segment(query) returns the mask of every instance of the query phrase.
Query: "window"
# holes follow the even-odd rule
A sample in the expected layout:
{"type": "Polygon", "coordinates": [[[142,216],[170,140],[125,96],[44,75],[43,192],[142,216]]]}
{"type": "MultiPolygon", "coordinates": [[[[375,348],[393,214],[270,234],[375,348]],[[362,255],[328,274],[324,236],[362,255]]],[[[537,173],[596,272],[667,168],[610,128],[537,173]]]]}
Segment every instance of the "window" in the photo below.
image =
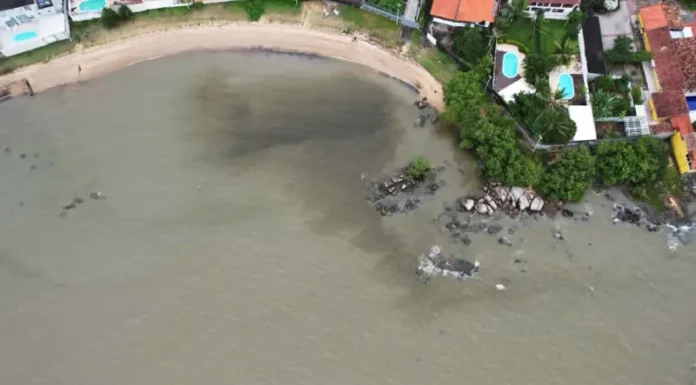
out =
{"type": "Polygon", "coordinates": [[[557,13],[562,13],[565,11],[561,9],[553,9],[552,12],[557,13]]]}
{"type": "Polygon", "coordinates": [[[687,153],[686,156],[687,163],[690,170],[692,169],[692,160],[691,155],[687,153]]]}
{"type": "Polygon", "coordinates": [[[557,3],[553,3],[549,5],[552,7],[554,7],[558,8],[562,7],[562,4],[557,3]]]}
{"type": "Polygon", "coordinates": [[[565,8],[572,8],[575,6],[568,4],[563,4],[562,7],[565,8]]]}

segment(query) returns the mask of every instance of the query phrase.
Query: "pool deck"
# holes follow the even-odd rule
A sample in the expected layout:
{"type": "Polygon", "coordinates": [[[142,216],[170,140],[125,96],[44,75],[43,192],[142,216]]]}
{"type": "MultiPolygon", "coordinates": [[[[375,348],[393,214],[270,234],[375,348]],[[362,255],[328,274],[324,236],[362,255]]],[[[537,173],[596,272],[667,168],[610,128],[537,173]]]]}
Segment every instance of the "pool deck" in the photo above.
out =
{"type": "Polygon", "coordinates": [[[497,91],[501,91],[522,78],[520,75],[522,68],[522,58],[518,56],[519,63],[517,76],[510,78],[504,75],[502,70],[503,56],[510,51],[504,51],[496,50],[495,55],[495,62],[496,64],[495,69],[494,84],[493,88],[497,91]]]}

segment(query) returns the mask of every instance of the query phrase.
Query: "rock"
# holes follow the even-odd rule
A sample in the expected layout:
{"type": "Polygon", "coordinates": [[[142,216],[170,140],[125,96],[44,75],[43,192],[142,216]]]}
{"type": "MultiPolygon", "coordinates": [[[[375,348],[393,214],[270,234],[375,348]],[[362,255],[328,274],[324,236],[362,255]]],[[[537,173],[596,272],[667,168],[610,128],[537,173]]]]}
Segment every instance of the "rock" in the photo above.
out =
{"type": "Polygon", "coordinates": [[[507,236],[503,236],[498,239],[498,243],[502,245],[512,246],[512,240],[507,236]]]}
{"type": "Polygon", "coordinates": [[[427,120],[427,117],[424,115],[420,115],[419,120],[419,127],[424,127],[425,124],[427,120]]]}
{"type": "Polygon", "coordinates": [[[564,241],[564,238],[563,234],[560,229],[555,229],[553,234],[554,238],[555,239],[560,241],[564,241]]]}
{"type": "Polygon", "coordinates": [[[26,154],[23,153],[19,155],[20,160],[21,159],[25,159],[26,158],[26,154]]]}
{"type": "Polygon", "coordinates": [[[492,202],[493,200],[490,195],[486,195],[485,197],[484,195],[484,201],[488,203],[492,202]]]}
{"type": "Polygon", "coordinates": [[[104,199],[105,197],[106,196],[102,193],[98,191],[92,191],[94,192],[90,192],[90,198],[95,199],[104,199]]]}
{"type": "Polygon", "coordinates": [[[488,227],[488,233],[492,235],[494,235],[502,231],[503,227],[501,225],[497,224],[494,224],[488,227]]]}
{"type": "Polygon", "coordinates": [[[570,210],[566,209],[563,209],[562,212],[561,211],[563,217],[572,218],[574,216],[574,212],[570,210]]]}
{"type": "Polygon", "coordinates": [[[497,210],[498,209],[497,204],[493,201],[492,200],[487,204],[489,207],[491,212],[493,212],[497,210]]]}
{"type": "Polygon", "coordinates": [[[10,151],[10,146],[5,146],[4,148],[4,152],[7,153],[10,151]]]}
{"type": "Polygon", "coordinates": [[[536,212],[541,211],[544,205],[544,200],[538,196],[532,200],[529,209],[536,212]]]}
{"type": "Polygon", "coordinates": [[[501,291],[505,290],[507,288],[502,284],[497,284],[495,285],[496,289],[496,290],[501,291]]]}
{"type": "Polygon", "coordinates": [[[479,203],[477,204],[476,205],[476,211],[480,214],[487,214],[488,212],[488,208],[485,204],[479,203]]]}
{"type": "Polygon", "coordinates": [[[30,168],[30,170],[35,170],[36,169],[36,165],[31,165],[30,168]]]}
{"type": "Polygon", "coordinates": [[[75,203],[71,203],[63,207],[63,210],[68,210],[72,209],[76,207],[76,204],[75,203]]]}
{"type": "Polygon", "coordinates": [[[518,206],[521,212],[529,208],[529,202],[526,196],[524,195],[523,195],[519,198],[518,202],[518,206]]]}
{"type": "Polygon", "coordinates": [[[516,233],[517,229],[517,227],[515,226],[512,227],[508,229],[508,234],[512,235],[516,233]]]}
{"type": "Polygon", "coordinates": [[[589,212],[585,212],[582,217],[582,221],[589,221],[590,217],[590,213],[589,212]]]}
{"type": "Polygon", "coordinates": [[[429,187],[430,191],[433,192],[437,191],[438,190],[440,186],[436,183],[431,183],[429,187]]]}
{"type": "Polygon", "coordinates": [[[473,242],[472,241],[468,235],[463,235],[460,239],[460,241],[464,244],[468,246],[469,245],[473,242]]]}
{"type": "Polygon", "coordinates": [[[79,197],[75,197],[73,200],[73,203],[78,204],[80,204],[84,202],[84,199],[79,197]]]}
{"type": "Polygon", "coordinates": [[[512,187],[509,194],[512,198],[513,201],[517,202],[524,194],[524,189],[520,187],[512,187]]]}
{"type": "Polygon", "coordinates": [[[437,113],[432,117],[431,122],[431,124],[435,124],[439,122],[440,118],[438,114],[437,113]]]}
{"type": "Polygon", "coordinates": [[[528,201],[531,202],[533,201],[536,196],[534,192],[530,191],[527,191],[525,195],[526,196],[528,201]]]}
{"type": "Polygon", "coordinates": [[[498,198],[501,202],[505,202],[507,199],[509,190],[506,187],[502,186],[498,186],[494,188],[494,190],[498,198]]]}
{"type": "Polygon", "coordinates": [[[473,200],[471,199],[467,199],[464,204],[464,207],[466,211],[471,211],[473,208],[475,204],[473,200]]]}

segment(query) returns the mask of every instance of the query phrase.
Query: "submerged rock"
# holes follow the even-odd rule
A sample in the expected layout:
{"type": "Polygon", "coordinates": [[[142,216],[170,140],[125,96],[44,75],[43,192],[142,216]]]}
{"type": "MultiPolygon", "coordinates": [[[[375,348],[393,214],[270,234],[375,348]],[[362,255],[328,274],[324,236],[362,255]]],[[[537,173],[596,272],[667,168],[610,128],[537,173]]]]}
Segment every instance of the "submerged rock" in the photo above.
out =
{"type": "Polygon", "coordinates": [[[497,234],[503,230],[503,228],[501,225],[497,224],[492,224],[494,225],[489,226],[487,231],[488,231],[489,234],[493,235],[497,234]]]}
{"type": "Polygon", "coordinates": [[[423,283],[429,283],[432,278],[438,276],[451,277],[460,280],[464,280],[473,276],[480,272],[480,265],[478,261],[471,262],[461,258],[456,258],[452,257],[448,258],[442,255],[439,246],[433,246],[428,253],[419,256],[419,264],[416,270],[416,275],[419,281],[423,283]]]}
{"type": "Polygon", "coordinates": [[[513,243],[510,237],[508,236],[503,236],[498,239],[498,243],[502,245],[512,246],[513,243]]]}

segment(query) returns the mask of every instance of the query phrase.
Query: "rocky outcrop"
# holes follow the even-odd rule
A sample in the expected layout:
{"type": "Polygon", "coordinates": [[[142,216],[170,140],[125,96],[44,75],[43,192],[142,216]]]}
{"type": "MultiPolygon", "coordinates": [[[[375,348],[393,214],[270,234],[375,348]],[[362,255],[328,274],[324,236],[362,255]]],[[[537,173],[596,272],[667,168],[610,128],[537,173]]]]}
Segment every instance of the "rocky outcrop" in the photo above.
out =
{"type": "Polygon", "coordinates": [[[456,258],[453,256],[447,257],[443,255],[439,246],[432,246],[429,252],[418,257],[419,264],[416,270],[416,276],[419,281],[423,283],[429,283],[431,279],[438,276],[450,277],[460,280],[464,280],[473,276],[480,272],[480,265],[478,261],[471,262],[461,258],[456,258]]]}
{"type": "Polygon", "coordinates": [[[384,216],[389,216],[395,214],[405,213],[417,209],[423,201],[431,198],[439,188],[446,183],[442,180],[438,179],[438,174],[446,168],[442,166],[429,169],[423,180],[412,180],[406,177],[406,168],[401,168],[394,172],[371,182],[368,187],[368,191],[366,199],[384,216]]]}
{"type": "Polygon", "coordinates": [[[533,192],[520,187],[510,187],[497,184],[492,184],[483,188],[484,193],[483,196],[473,197],[466,197],[459,199],[459,211],[474,212],[481,215],[493,215],[502,210],[506,214],[512,216],[516,216],[523,212],[541,212],[544,207],[546,202],[540,197],[533,192]]]}

